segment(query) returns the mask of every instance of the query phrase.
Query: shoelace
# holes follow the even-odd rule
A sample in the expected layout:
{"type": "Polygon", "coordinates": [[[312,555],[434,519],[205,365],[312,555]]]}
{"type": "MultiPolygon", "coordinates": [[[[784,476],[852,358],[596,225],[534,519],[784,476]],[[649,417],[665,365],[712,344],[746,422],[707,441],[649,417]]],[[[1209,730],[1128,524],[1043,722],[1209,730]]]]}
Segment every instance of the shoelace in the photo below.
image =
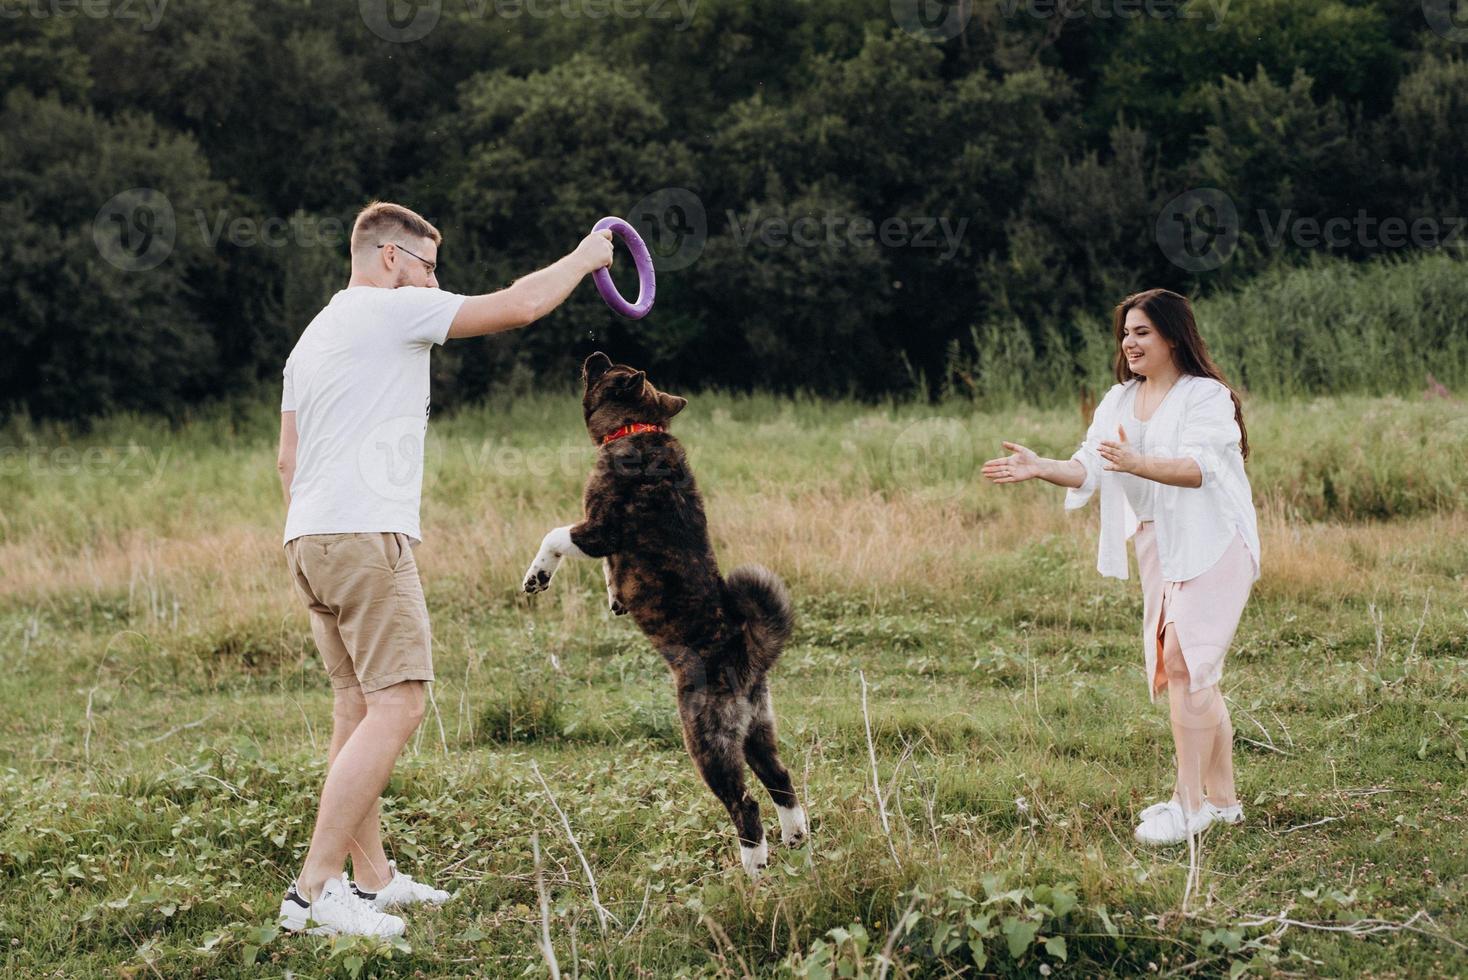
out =
{"type": "Polygon", "coordinates": [[[345,871],[341,877],[343,888],[340,895],[343,902],[352,914],[366,918],[370,921],[375,921],[382,914],[366,900],[362,898],[351,888],[345,871]]]}

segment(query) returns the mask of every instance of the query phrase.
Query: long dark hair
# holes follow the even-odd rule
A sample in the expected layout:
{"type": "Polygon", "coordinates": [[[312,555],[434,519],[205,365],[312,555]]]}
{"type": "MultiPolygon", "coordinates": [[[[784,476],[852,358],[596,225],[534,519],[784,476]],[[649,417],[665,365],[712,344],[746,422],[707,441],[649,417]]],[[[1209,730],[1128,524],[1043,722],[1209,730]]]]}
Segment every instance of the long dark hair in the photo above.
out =
{"type": "Polygon", "coordinates": [[[1122,350],[1126,314],[1135,307],[1143,312],[1166,341],[1172,344],[1175,358],[1181,371],[1186,374],[1210,378],[1228,386],[1235,409],[1235,418],[1240,431],[1242,456],[1247,459],[1250,451],[1240,400],[1208,353],[1206,345],[1197,328],[1191,305],[1186,297],[1165,289],[1158,288],[1135,293],[1124,298],[1114,309],[1113,324],[1117,345],[1114,362],[1115,377],[1121,384],[1139,376],[1133,373],[1122,350]]]}

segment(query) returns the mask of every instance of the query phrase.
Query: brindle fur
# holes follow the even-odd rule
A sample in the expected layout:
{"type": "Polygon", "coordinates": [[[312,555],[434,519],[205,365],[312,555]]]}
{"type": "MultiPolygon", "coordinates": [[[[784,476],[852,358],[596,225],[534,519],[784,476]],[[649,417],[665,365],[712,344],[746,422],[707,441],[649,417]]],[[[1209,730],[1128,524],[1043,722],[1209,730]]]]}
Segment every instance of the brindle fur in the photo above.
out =
{"type": "MultiPolygon", "coordinates": [[[[779,759],[773,711],[766,676],[792,631],[793,612],[785,586],[777,576],[760,566],[742,566],[721,577],[710,543],[702,500],[680,443],[668,432],[639,433],[602,445],[603,437],[632,422],[665,424],[687,405],[685,399],[659,392],[640,371],[596,353],[585,361],[583,407],[588,434],[601,449],[583,495],[585,519],[569,528],[570,542],[588,558],[605,558],[610,606],[615,614],[629,613],[672,669],[685,745],[704,781],[728,810],[742,846],[755,849],[765,841],[757,803],[746,789],[743,765],[748,764],[779,808],[799,806],[788,771],[779,759]]],[[[544,571],[539,558],[525,579],[524,591],[534,593],[548,587],[555,565],[544,571]]],[[[797,844],[804,834],[803,815],[785,843],[797,844]]]]}

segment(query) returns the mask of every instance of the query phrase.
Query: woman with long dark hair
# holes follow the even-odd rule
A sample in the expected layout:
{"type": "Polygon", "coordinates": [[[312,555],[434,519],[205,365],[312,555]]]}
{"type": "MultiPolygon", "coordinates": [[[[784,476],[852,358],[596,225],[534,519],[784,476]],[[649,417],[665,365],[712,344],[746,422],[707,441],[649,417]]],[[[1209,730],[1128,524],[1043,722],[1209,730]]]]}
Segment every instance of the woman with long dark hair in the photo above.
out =
{"type": "Polygon", "coordinates": [[[1210,358],[1185,296],[1154,288],[1126,297],[1114,310],[1116,384],[1097,407],[1084,443],[1068,461],[1045,459],[1019,444],[1003,442],[1010,455],[985,462],[982,473],[1002,485],[1037,478],[1067,488],[1066,510],[1078,508],[1100,489],[1099,572],[1107,577],[1128,578],[1126,540],[1134,538],[1144,598],[1143,648],[1149,697],[1167,690],[1176,752],[1176,782],[1172,799],[1143,809],[1135,834],[1144,843],[1169,844],[1184,841],[1216,822],[1239,823],[1244,815],[1235,790],[1230,716],[1218,688],[1224,659],[1259,569],[1260,550],[1255,511],[1243,463],[1250,452],[1240,402],[1210,358]]]}

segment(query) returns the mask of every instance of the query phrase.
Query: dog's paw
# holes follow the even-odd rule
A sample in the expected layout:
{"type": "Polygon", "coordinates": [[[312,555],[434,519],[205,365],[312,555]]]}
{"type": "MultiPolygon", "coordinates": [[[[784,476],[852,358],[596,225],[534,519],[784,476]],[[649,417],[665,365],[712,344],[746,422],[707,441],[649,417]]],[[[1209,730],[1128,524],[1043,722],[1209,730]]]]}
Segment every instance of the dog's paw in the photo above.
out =
{"type": "Polygon", "coordinates": [[[522,583],[522,589],[527,594],[534,594],[547,590],[555,573],[558,562],[541,558],[537,558],[528,570],[522,583]]]}
{"type": "Polygon", "coordinates": [[[746,872],[752,880],[757,880],[768,864],[768,849],[767,842],[762,840],[756,847],[749,847],[741,844],[741,861],[746,872]]]}
{"type": "Polygon", "coordinates": [[[797,805],[791,808],[776,807],[777,813],[781,827],[782,844],[789,847],[798,847],[806,841],[808,834],[808,829],[806,816],[803,806],[797,805]]]}

